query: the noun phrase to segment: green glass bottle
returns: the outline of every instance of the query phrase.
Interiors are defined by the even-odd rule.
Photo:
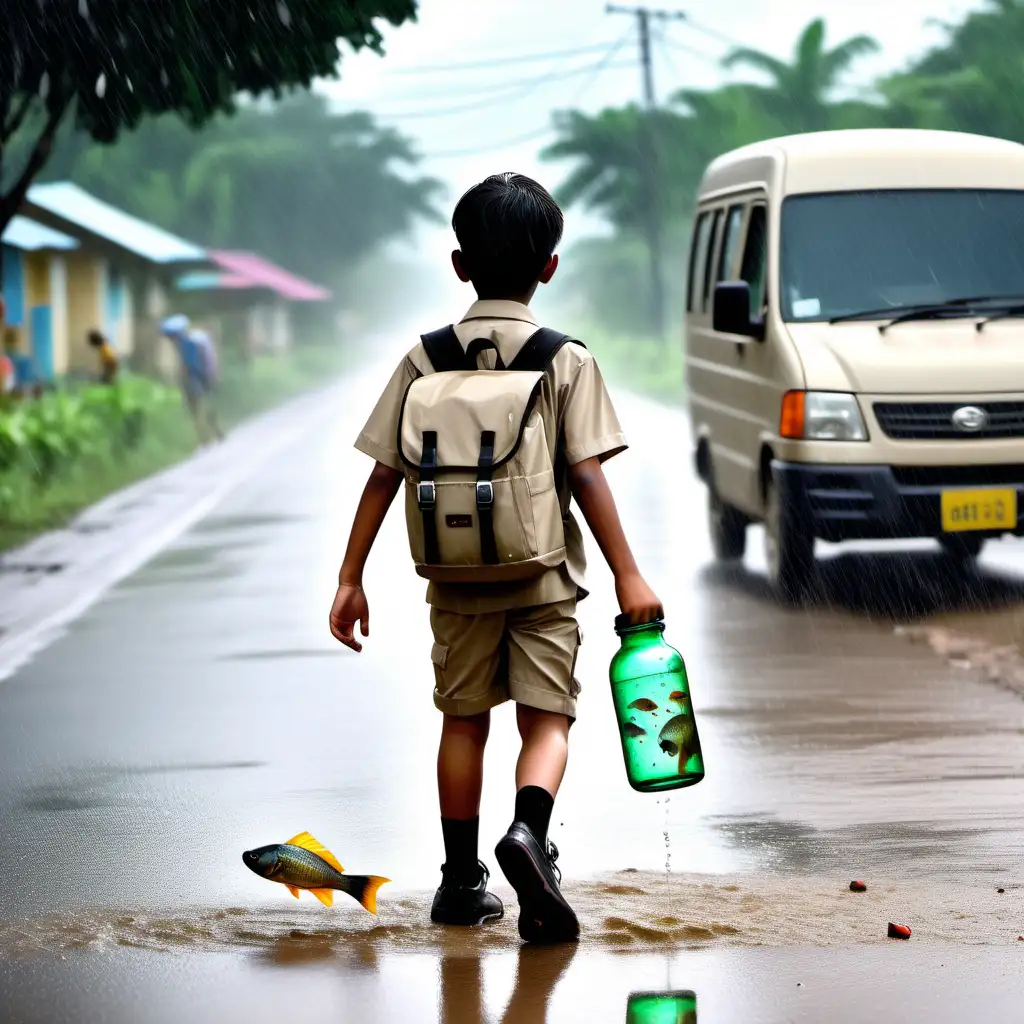
[[[611,661],[610,678],[628,781],[635,790],[642,792],[659,792],[694,785],[704,778],[704,766],[684,663],[681,655],[664,641],[664,623],[660,620],[633,626],[623,614],[615,618],[615,628],[622,645]]]
[[[660,993],[632,993],[628,999],[626,1024],[696,1024],[697,1020],[696,994],[689,990]]]

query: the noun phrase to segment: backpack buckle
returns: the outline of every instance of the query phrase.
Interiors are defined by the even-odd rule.
[[[487,509],[493,507],[494,497],[493,485],[490,481],[477,481],[476,486],[476,503],[479,508]]]
[[[424,511],[429,511],[435,509],[436,493],[434,481],[423,481],[418,483],[417,488],[417,502],[420,509]]]

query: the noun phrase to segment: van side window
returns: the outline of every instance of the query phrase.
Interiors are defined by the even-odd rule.
[[[686,309],[691,312],[696,309],[697,283],[703,280],[704,270],[704,264],[707,248],[708,235],[711,225],[711,214],[706,211],[699,215],[694,231],[689,264],[689,271]]]
[[[766,284],[767,222],[765,205],[756,204],[751,209],[741,269],[741,279],[750,284],[751,316],[759,316],[764,307]]]
[[[707,311],[712,281],[712,271],[714,264],[713,254],[716,250],[722,217],[722,209],[714,210],[706,251],[703,270],[703,286],[701,312]]]
[[[717,273],[715,278],[716,282],[731,280],[736,256],[740,242],[745,208],[741,205],[730,206],[727,217],[723,242],[719,258]]]

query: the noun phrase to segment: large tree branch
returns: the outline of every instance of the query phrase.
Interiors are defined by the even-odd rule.
[[[68,99],[63,99],[50,108],[46,123],[39,136],[20,176],[11,188],[0,199],[0,232],[4,229],[20,207],[34,179],[45,164],[50,155],[55,134],[68,106]]]
[[[27,92],[22,98],[21,102],[10,118],[3,123],[2,134],[2,140],[5,144],[20,127],[28,113],[35,96],[31,92]]]

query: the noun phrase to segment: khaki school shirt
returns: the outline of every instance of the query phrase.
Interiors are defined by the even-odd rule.
[[[628,447],[595,359],[583,346],[570,343],[560,348],[549,369],[552,400],[541,404],[548,438],[557,438],[556,477],[566,543],[566,561],[531,580],[512,583],[443,583],[429,581],[426,601],[439,609],[466,614],[505,610],[585,597],[584,581],[586,562],[581,532],[569,508],[571,496],[568,467],[595,456],[604,461]],[[404,474],[408,473],[397,451],[398,424],[402,402],[410,381],[433,370],[421,342],[410,351],[391,377],[354,446],[377,461]],[[465,349],[477,337],[494,342],[506,367],[539,326],[528,306],[505,300],[483,300],[475,302],[454,331]],[[478,366],[493,369],[497,362],[493,350],[484,350],[478,358]]]

